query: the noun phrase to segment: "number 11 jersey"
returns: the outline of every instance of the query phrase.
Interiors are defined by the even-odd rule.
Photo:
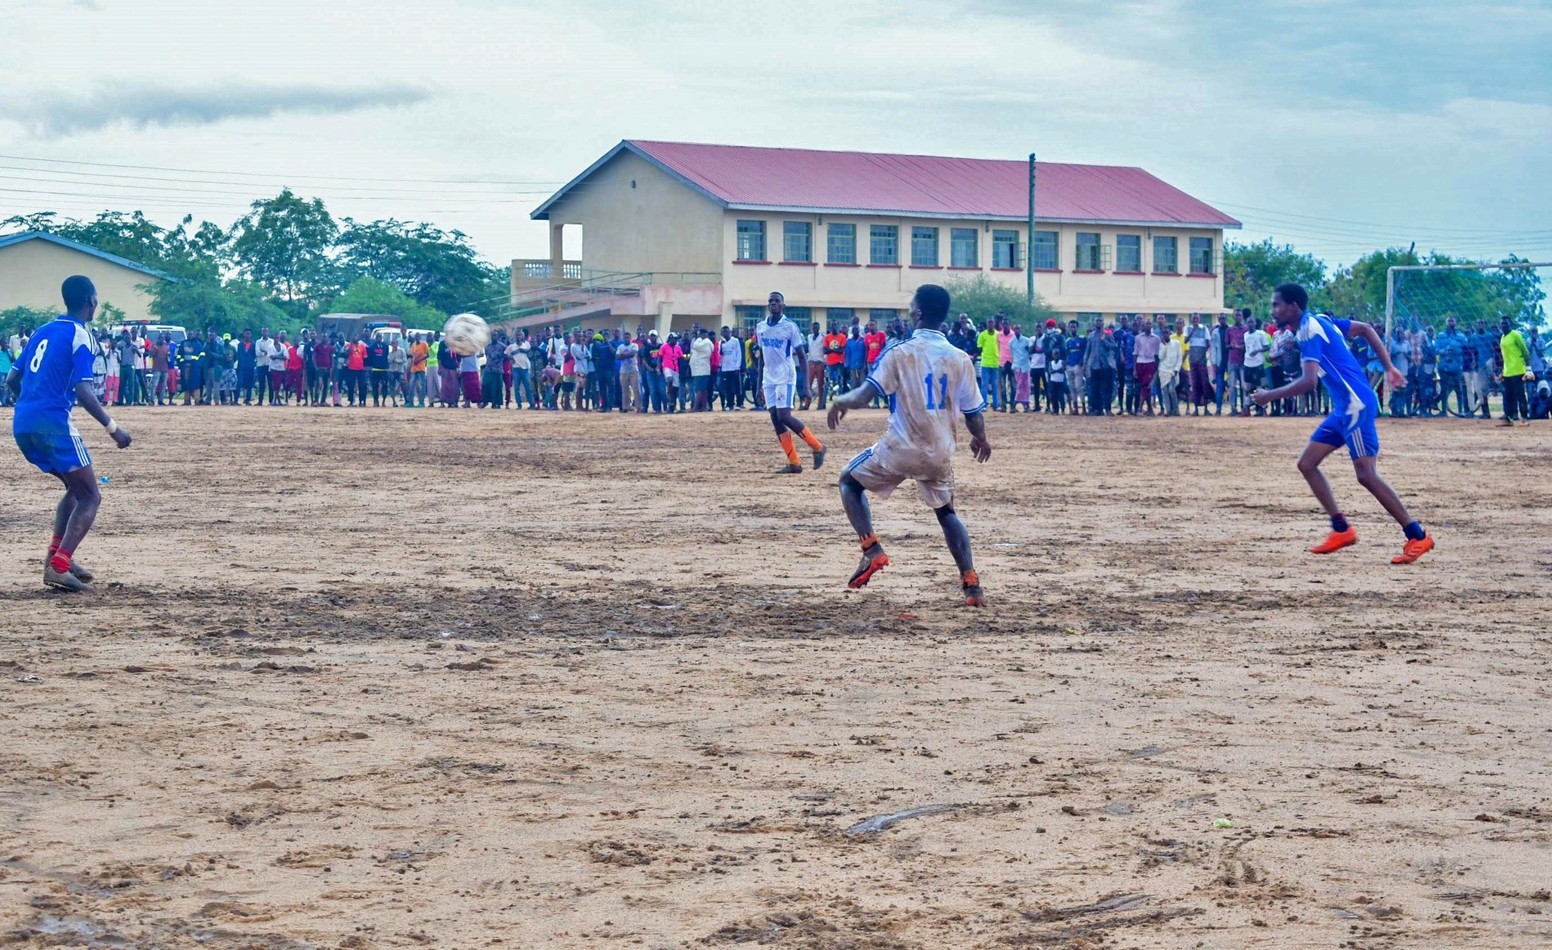
[[[920,480],[947,477],[956,448],[957,416],[983,412],[984,404],[971,358],[938,331],[917,329],[910,339],[886,348],[867,378],[867,382],[888,399],[890,410],[889,426],[874,448],[874,456],[888,471]]]

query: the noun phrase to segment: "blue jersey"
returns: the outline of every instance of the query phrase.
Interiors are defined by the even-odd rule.
[[[1352,322],[1346,319],[1330,320],[1323,316],[1306,312],[1302,317],[1297,331],[1301,360],[1317,362],[1322,380],[1332,400],[1332,416],[1355,415],[1365,408],[1378,409],[1378,399],[1370,387],[1364,370],[1347,346],[1347,334]]]
[[[86,326],[62,314],[32,335],[16,364],[22,374],[21,392],[16,404],[13,420],[13,433],[76,434],[69,415],[76,402],[75,389],[78,382],[93,380],[95,340]]]

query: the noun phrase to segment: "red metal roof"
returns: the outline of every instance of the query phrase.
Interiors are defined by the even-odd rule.
[[[1022,219],[1027,218],[1027,161],[996,160],[626,140],[594,167],[626,148],[662,166],[726,206],[840,212],[876,212],[940,217]],[[1139,168],[1039,162],[1037,166],[1036,214],[1042,220],[1239,227],[1240,222]],[[535,217],[569,188],[570,184],[536,212]]]

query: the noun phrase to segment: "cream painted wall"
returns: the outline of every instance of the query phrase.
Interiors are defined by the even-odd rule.
[[[152,298],[136,286],[158,279],[91,255],[41,239],[35,239],[0,248],[0,310],[18,306],[25,306],[59,313],[64,309],[59,287],[65,278],[77,274],[88,276],[97,287],[100,305],[110,303],[123,311],[128,319],[151,319],[148,308]]]
[[[723,271],[722,207],[635,154],[625,150],[550,209],[551,222],[582,226],[583,267],[587,270],[629,273],[652,272],[684,272],[717,273]]]
[[[789,307],[905,308],[915,287],[922,283],[940,283],[981,273],[1022,292],[1026,279],[1023,269],[992,270],[993,230],[1014,230],[1025,244],[1027,231],[1016,222],[824,215],[787,215],[769,212],[727,210],[724,214],[722,240],[727,252],[721,268],[724,275],[724,319],[731,320],[737,306],[762,306],[771,290],[782,290]],[[1189,237],[1212,237],[1217,258],[1222,256],[1222,230],[1138,228],[1039,222],[1037,229],[1059,231],[1059,267],[1055,272],[1036,272],[1036,291],[1062,313],[1205,312],[1222,309],[1222,277],[1168,276],[1152,274],[1153,236],[1177,236],[1179,269],[1187,270]],[[738,220],[765,220],[767,263],[735,263]],[[827,224],[844,223],[856,225],[857,265],[839,265],[827,263]],[[870,229],[874,223],[898,227],[899,266],[869,266]],[[812,228],[812,264],[783,262],[784,221],[807,221]],[[1079,232],[1099,232],[1108,270],[1102,273],[1076,273],[1076,237]],[[1138,275],[1114,273],[1116,234],[1138,234],[1142,239],[1143,274]],[[954,228],[973,228],[977,234],[978,268],[950,268],[951,233]],[[911,265],[911,228],[918,226],[938,228],[938,265],[930,267]]]

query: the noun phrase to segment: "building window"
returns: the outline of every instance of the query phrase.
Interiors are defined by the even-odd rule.
[[[1059,266],[1059,252],[1058,233],[1053,231],[1036,231],[1033,246],[1033,265],[1035,270],[1057,270]]]
[[[1140,273],[1142,268],[1141,235],[1117,235],[1116,242],[1116,271],[1121,272]]]
[[[978,268],[978,233],[975,229],[952,228],[951,233],[951,266],[957,268]]]
[[[1189,240],[1190,258],[1189,263],[1190,273],[1209,275],[1215,273],[1214,260],[1214,243],[1212,238],[1192,237]]]
[[[786,221],[783,225],[784,237],[784,261],[793,262],[812,262],[812,225],[807,222]]]
[[[784,316],[791,321],[797,324],[805,333],[805,339],[812,320],[812,309],[808,307],[785,307]]]
[[[1076,232],[1076,245],[1075,270],[1099,271],[1103,269],[1102,252],[1100,241],[1100,234],[1096,232]]]
[[[870,230],[870,264],[896,265],[899,263],[898,248],[898,227],[890,225],[871,225]]]
[[[889,309],[869,309],[869,320],[878,324],[879,326],[887,329],[888,324],[899,316],[899,310]]]
[[[735,311],[735,317],[737,326],[740,331],[748,331],[754,329],[767,312],[767,308],[756,306],[736,306]]]
[[[856,245],[856,226],[852,224],[829,224],[827,232],[827,262],[835,264],[857,264]]]
[[[1018,232],[1013,230],[993,230],[992,235],[992,268],[997,269],[1013,269],[1021,267],[1023,263]]]
[[[1079,312],[1074,316],[1078,322],[1080,332],[1086,334],[1090,332],[1096,321],[1102,320],[1103,314],[1099,312]]]
[[[911,245],[912,265],[920,267],[934,267],[938,266],[939,257],[938,252],[938,228],[917,226],[912,228]]]
[[[826,312],[826,319],[829,325],[843,329],[849,327],[855,318],[855,311],[851,308],[828,308]]]
[[[1153,273],[1162,274],[1173,274],[1178,273],[1177,246],[1177,238],[1173,236],[1167,237],[1154,237],[1153,242]]]
[[[767,223],[762,220],[737,220],[737,260],[762,261],[767,260],[765,239]]]

